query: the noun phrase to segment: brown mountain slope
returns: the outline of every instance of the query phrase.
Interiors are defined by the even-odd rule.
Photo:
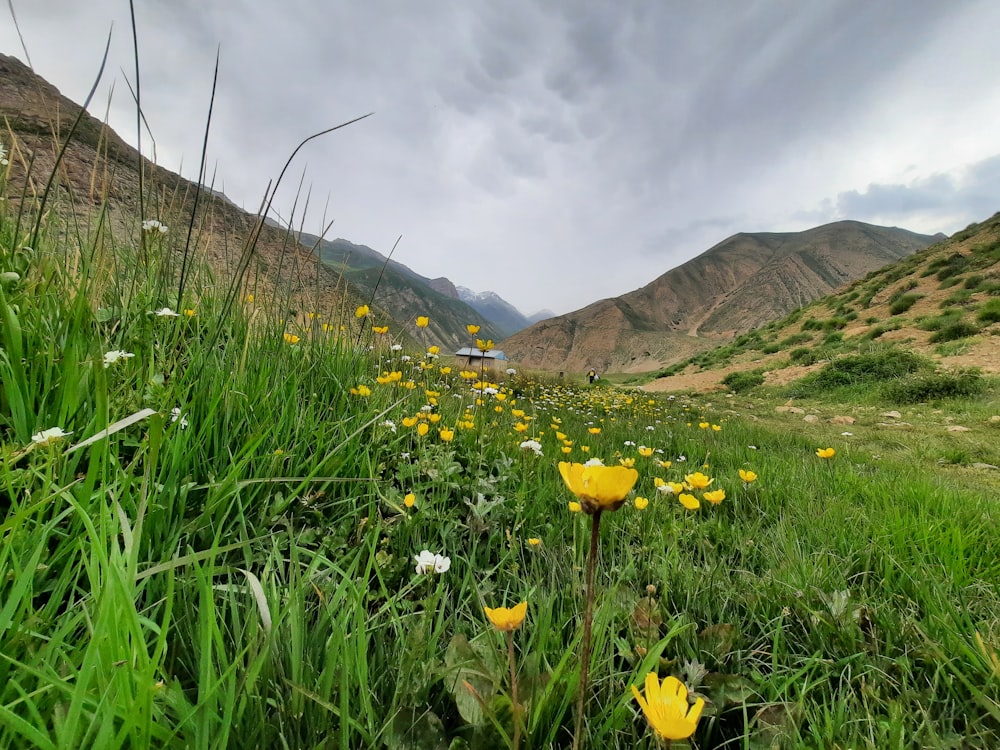
[[[843,284],[924,248],[941,238],[851,221],[843,221],[796,233],[740,233],[729,238],[694,259],[666,273],[644,287],[617,298],[606,299],[569,314],[545,320],[507,339],[503,345],[508,354],[525,366],[551,370],[581,370],[592,366],[604,370],[636,372],[658,369],[777,318]]]
[[[872,346],[893,345],[908,348],[950,369],[977,368],[985,373],[1000,374],[1000,212],[989,219],[973,225],[947,239],[864,277],[837,291],[714,350],[702,353],[687,363],[681,362],[668,370],[671,374],[652,380],[644,388],[652,391],[723,390],[722,380],[731,372],[762,371],[766,384],[787,384],[843,355],[865,351]]]

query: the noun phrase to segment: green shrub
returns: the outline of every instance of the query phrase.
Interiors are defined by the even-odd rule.
[[[889,311],[891,315],[897,315],[909,310],[923,295],[917,294],[903,294],[890,304]]]
[[[966,370],[955,373],[933,373],[906,377],[884,385],[881,390],[883,398],[895,404],[909,404],[943,399],[972,397],[980,395],[985,390],[985,384],[978,370]]]
[[[965,278],[963,285],[966,290],[974,290],[984,281],[984,277],[979,274],[972,274]]]
[[[806,393],[823,391],[832,388],[863,384],[876,384],[908,375],[928,367],[928,362],[911,351],[891,347],[857,355],[842,356],[830,362],[817,372],[802,379],[800,385]]]
[[[748,371],[732,372],[726,375],[722,380],[722,384],[728,387],[733,392],[740,393],[751,390],[763,384],[764,380],[763,372],[758,370]]]
[[[987,301],[980,307],[977,313],[977,320],[986,324],[1000,322],[1000,298],[995,298]]]
[[[799,347],[789,352],[789,358],[791,362],[802,365],[809,365],[818,361],[818,356],[813,348]]]
[[[804,332],[805,331],[793,334],[778,342],[779,346],[784,348],[811,341],[813,337],[812,333]]]
[[[931,343],[938,343],[952,341],[973,336],[979,333],[979,328],[975,324],[964,321],[959,321],[943,327],[931,335],[928,340]]]
[[[775,343],[765,345],[761,350],[763,354],[771,354],[776,353],[782,350],[782,347]]]
[[[822,322],[816,319],[811,317],[804,321],[801,326],[801,331],[814,330],[821,330],[823,326]]]
[[[960,310],[952,308],[944,310],[940,316],[930,317],[918,319],[917,323],[917,327],[922,330],[929,331],[938,331],[961,320],[964,313]]]
[[[843,340],[843,333],[840,331],[833,331],[826,336],[823,341],[823,345],[827,345],[839,343]]]

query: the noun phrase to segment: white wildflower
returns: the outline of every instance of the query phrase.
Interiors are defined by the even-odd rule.
[[[629,447],[635,447],[636,443],[635,442],[630,440],[626,440],[625,442],[624,440],[624,446]]]
[[[677,457],[676,462],[678,463],[682,463],[687,461],[686,456],[682,454]]]
[[[107,352],[103,356],[103,364],[104,368],[108,368],[110,365],[114,364],[123,359],[133,358],[135,354],[122,350],[112,350]]]
[[[515,375],[517,371],[513,368],[509,368],[506,370],[506,374],[510,376]]]
[[[595,457],[590,459],[583,464],[585,466],[604,466],[604,462],[600,459]]]
[[[175,407],[171,409],[171,423],[179,423],[180,429],[185,429],[188,427],[189,423],[179,407]]]
[[[145,232],[157,232],[160,234],[165,234],[169,231],[167,226],[159,221],[154,219],[147,219],[142,222],[142,230]]]
[[[390,430],[394,433],[396,433],[397,429],[396,423],[389,419],[387,419],[381,423],[383,427],[385,427]]]
[[[10,163],[7,157],[7,153],[8,153],[2,143],[0,143],[0,166],[6,166]]]
[[[160,309],[153,312],[157,317],[179,317],[178,313],[168,307],[164,307]]]
[[[411,357],[408,355],[402,355],[401,357],[401,361],[403,362],[407,362],[411,361]]]
[[[674,490],[672,486],[667,483],[657,485],[656,489],[659,493],[666,494],[673,494]]]
[[[59,440],[73,433],[65,432],[59,427],[53,427],[41,431],[32,435],[32,442],[37,445],[46,445]]]
[[[394,344],[390,347],[392,351],[401,351],[403,348],[401,344]]]
[[[449,558],[439,554],[432,553],[428,550],[422,550],[414,559],[416,562],[416,574],[436,573],[440,574],[449,571],[451,562]]]
[[[538,457],[543,455],[541,443],[536,440],[530,439],[522,442],[519,446],[522,450],[529,451],[533,451]]]

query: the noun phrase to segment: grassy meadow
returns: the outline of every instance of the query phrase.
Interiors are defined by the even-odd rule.
[[[564,748],[653,748],[661,745],[631,693],[651,673],[679,678],[705,706],[693,735],[674,748],[1000,748],[1000,516],[996,487],[937,459],[946,448],[916,438],[824,424],[794,428],[771,413],[786,395],[653,395],[603,382],[593,386],[519,373],[466,372],[424,340],[418,350],[397,343],[420,339],[360,309],[289,310],[288,300],[197,269],[180,288],[177,259],[187,258],[184,216],[112,234],[50,211],[38,219],[24,196],[0,209],[0,748]],[[593,588],[586,586],[593,520],[560,475],[559,462],[633,464],[639,476],[621,508],[602,512]],[[991,457],[1000,429],[984,419],[997,404],[996,385],[951,407],[977,415],[976,449]],[[587,593],[594,596],[592,651],[581,728],[575,729]],[[493,626],[483,609],[528,604],[523,624],[506,632]]]

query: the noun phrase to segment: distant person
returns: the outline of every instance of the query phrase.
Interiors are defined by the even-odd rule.
[[[590,384],[593,384],[599,377],[596,371],[593,368],[588,371],[588,379]]]

